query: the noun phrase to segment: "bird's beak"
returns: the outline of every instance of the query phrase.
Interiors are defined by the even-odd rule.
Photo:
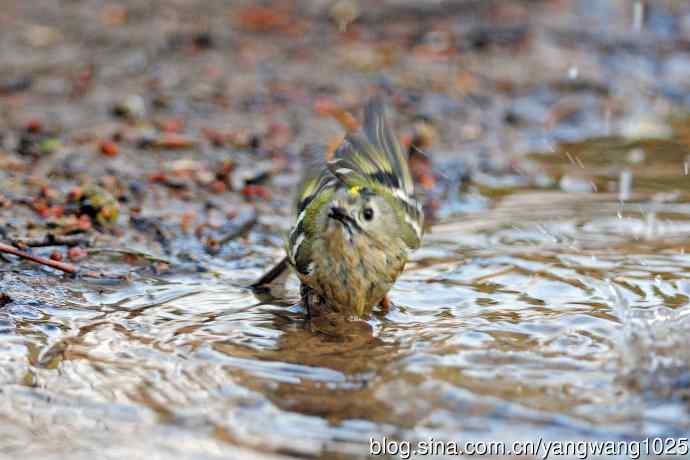
[[[350,218],[345,209],[339,206],[331,206],[328,217],[339,221],[346,224]]]
[[[335,205],[330,207],[328,217],[335,220],[339,221],[351,234],[353,229],[359,230],[359,226],[355,220],[349,214],[345,208]]]

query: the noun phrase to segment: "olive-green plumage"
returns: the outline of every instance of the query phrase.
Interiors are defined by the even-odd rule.
[[[419,246],[422,237],[423,215],[419,201],[415,197],[413,183],[406,158],[385,119],[383,103],[377,98],[366,106],[363,132],[347,135],[337,151],[333,160],[308,174],[300,187],[295,207],[297,218],[287,240],[287,263],[294,269],[302,284],[303,299],[308,309],[314,297],[331,309],[347,315],[364,316],[382,301],[404,268],[409,252]]]

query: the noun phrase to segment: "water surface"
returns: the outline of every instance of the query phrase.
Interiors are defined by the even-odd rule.
[[[306,329],[301,308],[279,300],[261,301],[243,287],[280,255],[280,247],[258,247],[242,258],[220,257],[209,272],[163,276],[139,275],[129,284],[80,283],[26,266],[0,266],[1,282],[14,301],[0,308],[0,452],[10,458],[56,458],[68,455],[79,458],[360,458],[367,454],[370,437],[395,439],[494,440],[574,439],[627,440],[650,436],[686,436],[690,429],[690,253],[690,204],[687,145],[670,141],[630,143],[609,139],[565,146],[555,153],[533,157],[544,167],[544,176],[515,187],[509,178],[485,178],[461,193],[463,202],[444,201],[436,223],[391,294],[397,307],[385,316],[347,324],[331,335]],[[288,295],[297,294],[293,280]]]

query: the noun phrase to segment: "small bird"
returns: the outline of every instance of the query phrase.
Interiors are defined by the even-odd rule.
[[[423,209],[416,196],[407,157],[403,152],[385,118],[385,108],[381,98],[375,98],[366,105],[363,129],[359,132],[347,134],[332,159],[306,176],[301,185],[295,205],[296,220],[287,238],[286,245],[287,257],[253,286],[275,277],[281,270],[281,264],[292,268],[300,280],[302,302],[310,316],[323,306],[348,316],[364,317],[377,305],[388,308],[387,294],[402,271],[411,251],[419,247],[423,233]]]

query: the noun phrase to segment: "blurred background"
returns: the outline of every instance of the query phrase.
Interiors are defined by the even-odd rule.
[[[629,1],[434,1],[376,0],[371,2],[314,0],[265,2],[103,2],[79,1],[37,2],[2,2],[2,63],[3,127],[20,126],[35,117],[62,129],[83,130],[112,122],[111,109],[132,95],[149,118],[181,118],[190,132],[204,128],[244,130],[263,137],[271,127],[286,131],[277,146],[299,148],[298,143],[321,141],[338,132],[314,107],[325,101],[350,109],[361,104],[370,93],[383,90],[393,94],[396,111],[403,117],[425,116],[442,125],[440,140],[445,149],[476,151],[478,146],[509,152],[542,149],[551,142],[605,134],[640,135],[639,129],[660,129],[654,121],[676,108],[688,107],[688,45],[690,26],[686,1],[633,2]]]
[[[687,436],[690,425],[688,402],[689,207],[690,121],[690,3],[686,1],[580,0],[417,0],[192,1],[0,0],[0,244],[0,372],[0,456],[32,458],[364,458],[372,435],[403,439],[641,439],[647,436]],[[384,94],[402,145],[408,152],[431,227],[425,243],[392,293],[398,306],[387,317],[352,323],[333,337],[305,329],[293,279],[286,291],[258,300],[244,287],[282,256],[282,234],[291,226],[290,198],[305,163],[332,153],[348,129],[356,129],[363,105],[373,94]],[[15,251],[44,258],[31,264]]]

